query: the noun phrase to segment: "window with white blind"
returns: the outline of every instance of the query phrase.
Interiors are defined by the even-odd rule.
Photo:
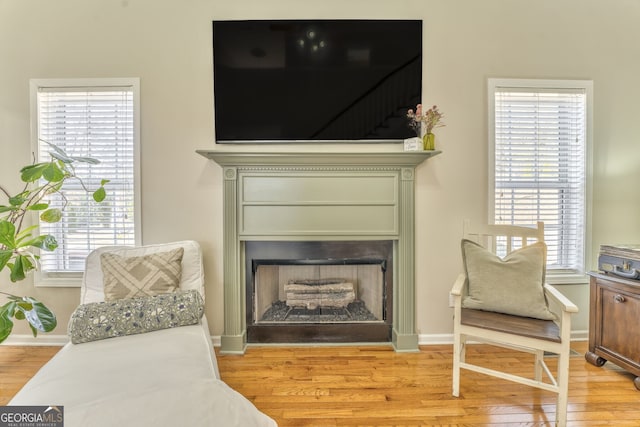
[[[489,79],[489,83],[490,197],[490,217],[497,224],[530,225],[542,220],[545,225],[545,241],[548,247],[547,272],[550,282],[567,283],[582,281],[586,263],[585,256],[587,246],[589,169],[592,81]]]
[[[71,156],[95,158],[100,164],[74,163],[76,173],[83,181],[67,180],[61,190],[61,195],[54,194],[49,199],[51,207],[64,207],[63,219],[55,224],[39,221],[40,233],[54,235],[59,245],[54,252],[40,251],[40,267],[36,277],[36,286],[66,286],[78,284],[84,270],[85,259],[89,252],[101,246],[139,244],[139,179],[138,174],[139,118],[139,79],[38,79],[31,82],[34,146],[36,158],[40,161],[49,161],[51,148],[47,143],[55,144]],[[101,204],[94,201],[91,193],[100,186],[102,179],[110,180],[105,186],[107,196]]]

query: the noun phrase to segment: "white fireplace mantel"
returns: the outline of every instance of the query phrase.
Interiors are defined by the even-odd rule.
[[[243,353],[246,348],[246,322],[244,262],[244,242],[254,240],[304,241],[309,240],[392,240],[394,244],[394,256],[392,343],[396,351],[418,351],[418,339],[415,327],[415,167],[441,151],[350,151],[248,150],[244,147],[235,150],[226,147],[220,150],[197,150],[198,153],[216,162],[223,168],[224,216],[223,254],[224,298],[224,332],[221,338],[221,353]]]

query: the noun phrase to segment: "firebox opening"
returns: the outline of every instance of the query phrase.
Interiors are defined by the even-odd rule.
[[[384,322],[384,275],[386,268],[386,259],[332,259],[306,260],[253,260],[255,282],[254,287],[254,324],[264,324],[285,322],[290,323],[378,322]]]
[[[247,291],[247,341],[255,343],[296,342],[388,342],[391,338],[391,321],[393,269],[393,241],[334,241],[302,242],[246,241],[245,248]]]

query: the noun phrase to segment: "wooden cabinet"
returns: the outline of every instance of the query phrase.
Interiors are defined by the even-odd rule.
[[[601,366],[608,361],[613,363],[636,375],[634,384],[640,391],[640,315],[640,281],[629,280],[610,275],[592,272],[590,282],[589,351],[584,355],[587,361],[597,366]]]

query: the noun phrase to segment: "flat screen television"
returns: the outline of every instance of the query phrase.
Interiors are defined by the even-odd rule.
[[[213,65],[215,128],[216,141],[220,143],[295,142],[395,142],[415,135],[408,125],[405,112],[420,102],[422,73],[422,20],[342,20],[235,20],[213,21]]]

